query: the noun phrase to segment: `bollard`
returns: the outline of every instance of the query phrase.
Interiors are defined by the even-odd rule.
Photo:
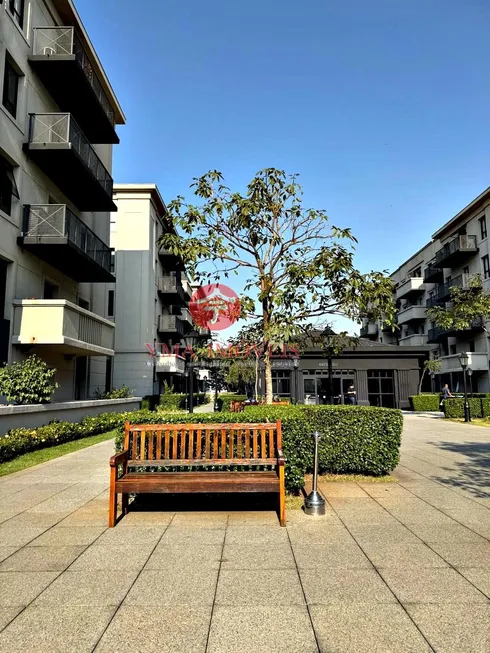
[[[309,515],[320,516],[325,514],[325,501],[317,489],[318,477],[318,443],[321,437],[321,433],[319,431],[315,431],[312,435],[314,442],[314,457],[313,480],[313,485],[311,493],[305,498],[304,507],[305,514]]]

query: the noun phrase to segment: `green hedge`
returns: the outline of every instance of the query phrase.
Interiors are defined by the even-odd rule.
[[[324,434],[320,444],[320,472],[349,473],[359,473],[373,475],[382,475],[394,469],[398,463],[403,421],[401,411],[374,407],[348,406],[260,406],[247,408],[247,422],[272,422],[281,418],[283,427],[283,448],[286,459],[286,487],[289,492],[296,492],[304,486],[304,474],[312,471],[313,453],[311,434],[316,429]],[[158,415],[140,411],[131,418],[132,423],[162,423],[163,419],[168,423],[189,423],[189,416],[176,414]],[[218,415],[197,413],[192,416],[192,421],[196,423],[235,423],[238,419],[236,413],[223,412]],[[120,450],[123,439],[122,430],[116,441],[116,448]]]
[[[159,406],[169,410],[175,410],[186,409],[186,402],[189,396],[188,394],[180,393],[167,393],[160,395]],[[210,402],[210,395],[202,393],[196,393],[193,395],[194,399],[194,406],[195,406]]]
[[[232,401],[245,401],[248,397],[245,395],[241,395],[233,393],[222,393],[218,395],[218,400],[219,410],[225,412],[230,410],[230,406]]]
[[[426,394],[421,394],[414,396],[410,396],[409,399],[412,410],[417,411],[422,411],[426,412],[435,411],[441,411],[440,402],[440,394]]]
[[[487,395],[482,395],[479,397],[468,398],[468,402],[470,410],[470,416],[475,418],[488,417],[490,416],[490,397]],[[464,399],[459,398],[449,399],[443,401],[445,418],[464,418]]]

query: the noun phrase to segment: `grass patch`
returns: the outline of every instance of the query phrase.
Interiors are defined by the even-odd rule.
[[[468,424],[483,427],[490,427],[490,417],[484,418],[471,418],[471,422],[468,423],[464,421],[464,418],[448,418],[448,422],[449,421],[462,424]]]
[[[102,442],[115,437],[118,432],[117,429],[108,432],[72,441],[59,445],[38,450],[24,454],[10,461],[0,464],[0,477],[17,472],[48,461]]]
[[[397,480],[394,476],[388,475],[379,476],[356,474],[340,474],[326,473],[328,474],[319,475],[318,479],[319,483],[324,482],[340,482],[373,483],[388,483],[397,482]],[[312,476],[308,474],[305,478],[311,482]]]
[[[298,495],[298,496],[290,494],[286,494],[286,510],[298,510],[302,509],[304,502],[304,498],[303,494]]]

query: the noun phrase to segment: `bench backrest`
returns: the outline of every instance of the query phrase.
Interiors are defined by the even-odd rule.
[[[276,463],[277,451],[282,448],[281,420],[274,423],[206,424],[155,424],[131,425],[126,421],[125,430],[124,449],[129,451],[129,459],[135,461],[155,461],[159,460],[190,461],[210,461],[214,464],[254,464],[254,460],[264,463]]]

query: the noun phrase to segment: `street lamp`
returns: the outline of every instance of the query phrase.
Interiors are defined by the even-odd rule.
[[[189,378],[188,387],[188,409],[189,413],[193,413],[194,406],[193,387],[194,374],[192,362],[193,353],[192,349],[203,341],[203,340],[208,338],[207,334],[204,335],[195,329],[187,333],[182,339],[186,348],[185,357],[186,369],[185,376]]]
[[[435,392],[435,372],[433,371],[430,372],[431,384],[431,391],[433,395]]]
[[[459,355],[458,359],[460,364],[463,371],[464,391],[464,422],[471,422],[470,412],[467,393],[467,378],[466,378],[469,359],[469,356],[464,352]]]
[[[300,361],[299,356],[295,356],[292,358],[293,364],[294,389],[294,400],[296,404],[298,403],[299,389],[299,380],[298,376],[299,362]]]
[[[470,392],[470,397],[473,398],[472,381],[473,370],[469,367],[468,367],[466,371],[469,378]]]

